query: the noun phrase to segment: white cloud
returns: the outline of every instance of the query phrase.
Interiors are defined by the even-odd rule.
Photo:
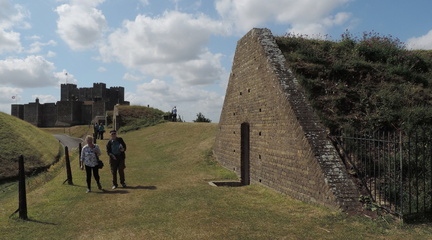
[[[15,51],[19,52],[22,48],[20,41],[20,34],[16,32],[7,32],[2,29],[0,29],[0,54],[7,52],[11,52]]]
[[[224,26],[219,22],[214,21],[203,15],[195,16],[175,11],[170,12],[166,12],[161,16],[157,18],[153,18],[142,15],[138,15],[134,21],[125,21],[122,28],[115,31],[109,36],[107,44],[100,49],[102,57],[105,61],[117,61],[129,68],[138,70],[143,73],[158,77],[169,76],[173,78],[180,84],[208,84],[220,80],[220,74],[223,70],[219,62],[220,55],[210,53],[206,47],[212,34],[225,34]]]
[[[98,72],[105,72],[108,70],[104,67],[99,67],[98,70]]]
[[[35,98],[39,99],[39,103],[43,104],[46,103],[53,103],[57,102],[57,100],[55,96],[49,95],[32,95],[32,99],[37,99]]]
[[[20,103],[21,98],[20,94],[21,95],[23,91],[21,88],[5,87],[0,87],[0,111],[6,113],[10,114],[11,108],[11,104]]]
[[[134,75],[129,73],[125,73],[123,77],[123,79],[130,81],[139,81],[143,79],[143,77]]]
[[[19,94],[23,93],[21,88],[5,87],[0,87],[0,102],[9,102],[11,103],[16,101],[19,100]]]
[[[338,13],[334,16],[331,16],[332,11],[337,7],[349,2],[351,0],[323,0],[319,1],[313,0],[304,0],[300,1],[294,0],[269,0],[265,1],[259,0],[216,0],[216,9],[226,23],[232,26],[234,30],[241,33],[246,32],[255,27],[265,27],[266,23],[274,22],[280,24],[288,24],[299,33],[311,34],[325,34],[328,27],[335,25],[339,25],[348,20],[349,13]],[[304,27],[307,32],[301,31]]]
[[[60,84],[70,83],[75,84],[77,84],[78,81],[75,78],[73,74],[69,73],[65,70],[58,72],[53,73],[55,78],[57,81],[57,86],[60,86]]]
[[[145,6],[149,5],[149,0],[140,0],[141,4]]]
[[[95,7],[96,7],[101,4],[105,2],[105,0],[71,0],[72,5],[77,5],[90,8]]]
[[[11,30],[15,27],[20,28],[29,28],[30,24],[24,20],[30,15],[22,6],[16,4],[13,6],[9,0],[0,0],[0,54],[8,52],[18,52],[22,50],[22,47],[20,41],[20,33]]]
[[[183,86],[183,87],[157,79],[153,79],[151,82],[138,85],[135,92],[126,94],[127,99],[135,104],[146,106],[148,105],[165,111],[170,111],[173,106],[177,106],[179,115],[185,120],[190,122],[195,119],[198,112],[202,113],[213,122],[218,122],[220,113],[223,103],[223,96],[213,92],[205,90],[192,86]]]
[[[53,74],[55,68],[53,63],[48,61],[41,56],[32,55],[25,58],[26,59],[11,58],[4,60],[0,60],[0,75],[2,80],[0,84],[3,85],[8,85],[26,88],[30,88],[50,86],[56,85],[56,80]]]
[[[30,28],[30,24],[26,21],[30,14],[25,8],[18,4],[16,4],[12,5],[10,0],[0,0],[0,29],[8,29],[14,27],[24,28],[25,29]]]
[[[84,50],[96,46],[103,36],[103,32],[107,29],[107,23],[105,17],[101,11],[95,8],[99,4],[103,2],[102,0],[89,1],[83,0],[72,1],[72,5],[64,4],[56,8],[59,18],[57,21],[57,32],[60,36],[68,45],[68,46],[74,50]]]
[[[49,58],[54,57],[57,55],[56,53],[52,51],[48,51],[49,52],[45,55]]]
[[[407,48],[412,49],[432,49],[432,31],[431,29],[428,33],[422,36],[418,37],[414,37],[407,40]]]
[[[331,16],[324,18],[319,21],[315,22],[297,23],[293,23],[291,28],[287,30],[288,32],[305,34],[311,37],[315,38],[319,38],[323,37],[327,33],[327,29],[328,29],[335,26],[339,26],[346,22],[347,22],[349,18],[350,20],[351,14],[342,12],[332,16]]]
[[[37,53],[41,51],[43,46],[54,46],[58,44],[53,40],[47,41],[49,42],[44,43],[37,41],[33,43],[30,45],[30,49],[26,52],[31,53]]]

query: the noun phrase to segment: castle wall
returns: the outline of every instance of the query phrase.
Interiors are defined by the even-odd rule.
[[[79,96],[79,91],[76,84],[61,84],[61,97],[60,101],[74,101],[78,100]]]
[[[80,116],[81,115],[82,117],[81,122],[85,124],[91,124],[93,119],[92,116],[92,105],[86,104],[85,103],[82,107]]]
[[[327,140],[325,129],[320,123],[318,118],[311,108],[295,78],[286,65],[286,60],[277,46],[271,32],[266,29],[253,29],[238,41],[234,59],[214,147],[214,153],[217,161],[227,168],[236,172],[239,177],[250,177],[241,181],[261,184],[303,201],[327,206],[335,209],[349,210],[358,207],[358,190],[348,175],[342,162],[332,144]],[[242,132],[242,124],[249,124],[249,132]],[[242,156],[249,159],[248,167],[243,166]],[[250,136],[247,144],[243,143],[247,140],[246,135]]]
[[[92,101],[93,99],[93,89],[91,88],[80,88],[79,91],[79,101]]]
[[[124,103],[124,88],[122,87],[111,87],[108,91],[109,100],[107,103],[107,109],[114,109],[115,104],[119,104],[123,105]]]
[[[103,99],[105,100],[107,95],[106,92],[107,92],[106,85],[107,84],[101,83],[94,83],[93,86],[93,100],[96,99],[102,100]]]
[[[54,126],[56,122],[57,118],[57,107],[55,103],[47,103],[41,105],[42,109],[41,114],[42,117],[41,118],[40,126],[43,127],[47,127]]]
[[[106,107],[105,106],[105,102],[101,101],[97,101],[93,103],[92,108],[92,119],[96,117],[97,116],[105,116]]]
[[[11,109],[11,115],[14,116],[18,117],[20,119],[24,119],[24,105],[20,104],[12,104]]]
[[[35,126],[41,126],[42,118],[42,113],[40,105],[38,100],[35,101],[37,102],[32,103],[24,104],[24,120],[34,125]]]
[[[57,104],[57,120],[55,126],[71,126],[75,125],[82,124],[81,119],[81,107],[83,104],[83,102],[77,101],[58,101]]]
[[[39,127],[70,126],[81,124],[90,124],[96,116],[105,116],[105,112],[113,109],[116,104],[129,105],[129,102],[124,101],[124,87],[114,87],[107,89],[105,83],[94,83],[92,88],[77,88],[77,85],[73,84],[61,84],[60,100],[57,104],[53,103],[39,104],[39,100],[37,98],[35,103],[23,104],[11,104],[11,114],[32,124]]]

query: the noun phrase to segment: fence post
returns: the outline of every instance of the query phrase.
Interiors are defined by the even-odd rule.
[[[63,182],[65,183],[67,181],[69,185],[73,185],[72,179],[72,175],[70,163],[69,156],[68,148],[66,145],[65,149],[66,165],[67,175],[67,179]]]
[[[26,220],[28,219],[27,212],[26,192],[25,179],[24,160],[24,159],[23,155],[20,155],[19,160],[19,218]]]
[[[400,180],[400,215],[403,220],[404,212],[404,203],[403,199],[404,195],[403,182],[403,170],[404,172],[403,165],[403,146],[402,135],[402,131],[399,131],[399,141],[400,155],[400,175],[401,173]]]
[[[79,153],[78,158],[79,159],[78,164],[80,168],[80,159],[82,151],[82,145],[80,142],[78,148]]]

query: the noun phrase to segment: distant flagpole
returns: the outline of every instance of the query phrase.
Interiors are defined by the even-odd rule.
[[[66,80],[66,85],[68,82],[68,74],[69,73],[65,72]]]

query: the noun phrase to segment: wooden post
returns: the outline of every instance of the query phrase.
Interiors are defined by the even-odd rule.
[[[65,182],[67,181],[69,185],[73,185],[72,176],[71,167],[69,157],[68,148],[66,145],[65,150],[66,164],[67,176],[67,180],[66,178]]]
[[[23,155],[20,155],[19,160],[19,217],[22,219],[26,220],[28,219],[27,212],[26,191],[24,163],[24,159]]]
[[[82,145],[80,142],[78,148],[79,153],[78,158],[78,166],[80,166],[80,159],[82,152]]]

